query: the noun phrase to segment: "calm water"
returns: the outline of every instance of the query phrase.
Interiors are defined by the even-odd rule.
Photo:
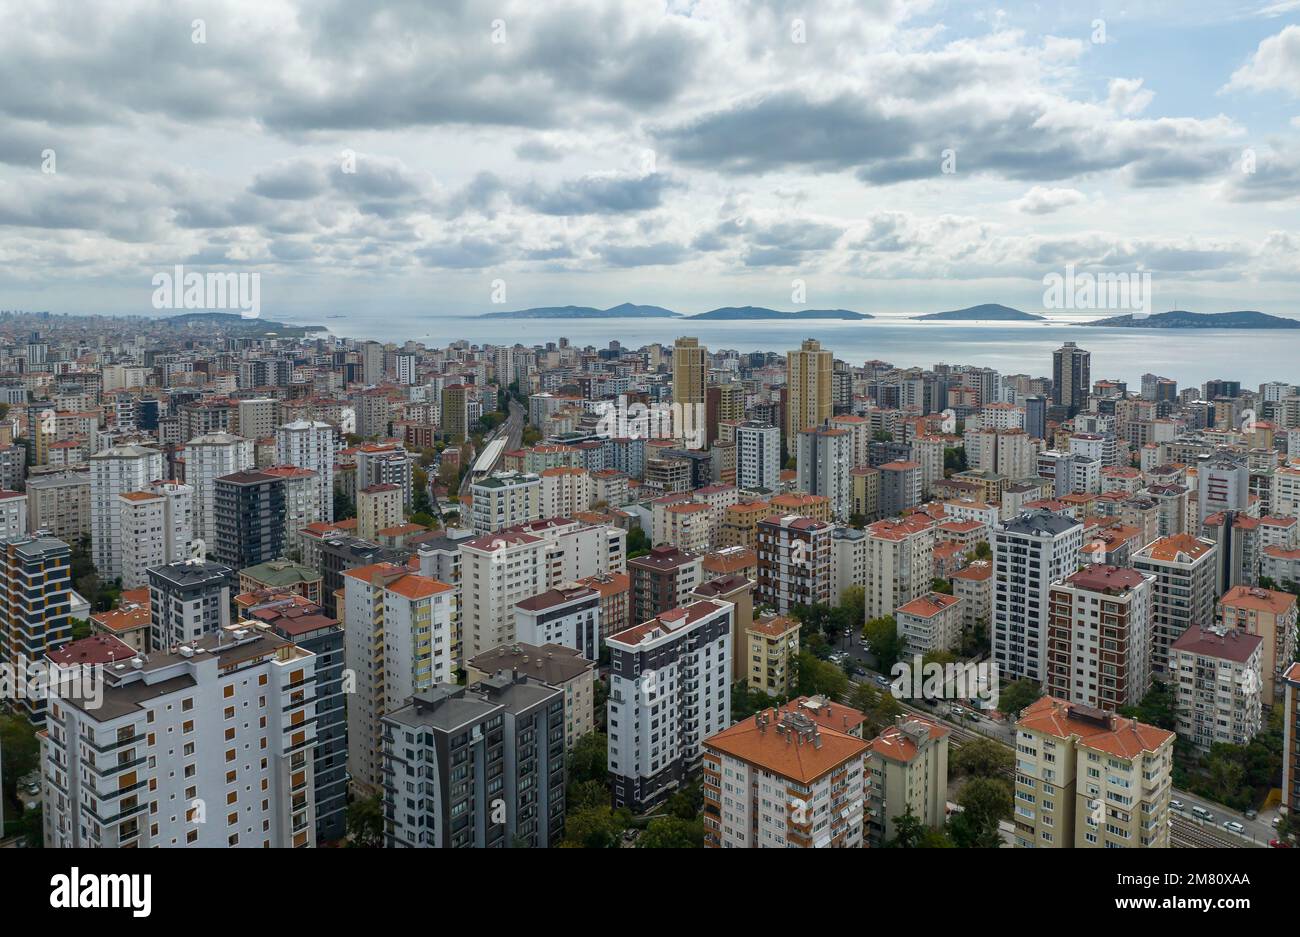
[[[733,322],[654,319],[610,320],[505,320],[443,316],[419,318],[396,317],[383,323],[346,319],[324,321],[335,334],[398,342],[413,339],[435,347],[459,339],[480,343],[543,343],[565,337],[574,345],[604,347],[613,339],[633,348],[653,342],[670,343],[679,335],[694,335],[710,349],[786,352],[804,338],[817,338],[839,358],[855,364],[878,358],[902,367],[960,363],[994,368],[1003,373],[1051,374],[1051,353],[1067,339],[1092,352],[1092,379],[1113,378],[1127,381],[1134,392],[1140,388],[1140,376],[1148,371],[1175,379],[1182,388],[1213,378],[1235,379],[1252,388],[1265,381],[1280,380],[1300,384],[1300,331],[1210,330],[1147,330],[1088,328],[1071,322],[987,323],[934,323],[885,318],[861,321],[824,320],[799,323],[759,321]]]

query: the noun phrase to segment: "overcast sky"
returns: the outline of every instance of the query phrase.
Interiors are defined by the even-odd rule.
[[[913,313],[994,301],[1039,309],[1045,275],[1072,263],[1089,270],[1151,271],[1159,308],[1300,310],[1300,0],[1004,4],[856,0],[427,2],[50,2],[0,0],[0,308],[149,314],[153,274],[179,263],[203,271],[259,271],[264,316],[492,311],[492,282],[505,283],[505,305],[652,303],[688,312],[744,302],[791,309],[792,280],[805,282],[808,306]]]

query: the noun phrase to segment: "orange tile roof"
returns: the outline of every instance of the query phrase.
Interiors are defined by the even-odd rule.
[[[1243,585],[1231,587],[1220,600],[1223,606],[1267,612],[1273,614],[1283,614],[1296,607],[1296,598],[1293,594]]]
[[[960,600],[955,596],[932,592],[912,600],[897,608],[898,613],[906,614],[926,618],[932,617],[955,605]]]
[[[777,710],[766,710],[705,740],[705,747],[762,768],[781,777],[791,779],[805,785],[813,783],[847,762],[859,757],[867,750],[867,744],[857,737],[822,726],[811,720],[806,724],[815,725],[820,744],[816,745],[810,740],[800,742],[798,732],[782,728],[779,732],[782,716]]]
[[[1197,559],[1205,553],[1214,548],[1214,544],[1205,542],[1187,533],[1182,533],[1164,537],[1154,541],[1142,551],[1156,560],[1168,562],[1177,560],[1180,554],[1193,560]]]
[[[1174,733],[1113,714],[1105,723],[1081,717],[1087,708],[1074,706],[1063,700],[1045,696],[1024,709],[1017,724],[1018,728],[1044,733],[1063,740],[1077,737],[1082,745],[1128,760],[1144,752],[1153,753],[1174,737]]]

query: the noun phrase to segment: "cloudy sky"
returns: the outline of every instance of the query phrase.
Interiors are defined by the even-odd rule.
[[[883,312],[929,311],[994,300],[1037,310],[1045,276],[1070,264],[1093,271],[1151,271],[1158,308],[1240,309],[1300,314],[1300,0],[1133,0],[1120,6],[1076,0],[1002,5],[908,0],[517,0],[410,2],[43,2],[0,0],[0,308],[150,314],[153,274],[172,268],[260,272],[264,316],[464,314],[493,310],[493,282],[504,284],[505,307],[645,302],[689,312],[744,302],[791,309],[792,281],[806,283],[807,304]]]

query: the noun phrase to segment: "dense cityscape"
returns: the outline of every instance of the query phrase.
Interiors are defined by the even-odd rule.
[[[577,347],[559,334],[545,345],[381,343],[225,315],[138,321],[4,312],[0,320],[0,658],[6,682],[3,730],[5,844],[30,847],[1033,848],[1292,847],[1299,804],[1297,599],[1300,583],[1300,386],[1224,378],[1188,388],[1152,373],[1130,388],[1073,341],[1014,375],[968,365],[844,361],[813,337],[778,351],[707,348],[694,336],[641,347]]]

